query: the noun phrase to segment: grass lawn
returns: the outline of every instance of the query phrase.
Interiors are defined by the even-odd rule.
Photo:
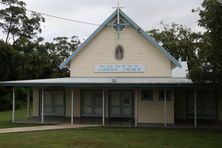
[[[12,112],[11,110],[9,111],[0,112],[0,128],[16,127],[17,125],[18,124],[14,124],[11,122],[12,116]],[[20,110],[16,110],[16,119],[21,119],[25,117],[25,109],[18,109]]]
[[[74,147],[85,148],[92,147],[98,148],[109,147],[120,148],[128,147],[126,148],[145,147],[150,147],[185,148],[198,148],[196,147],[205,148],[211,148],[222,147],[222,131],[218,130],[204,130],[182,129],[171,129],[149,128],[84,128],[80,129],[58,130],[51,131],[33,132],[26,133],[0,134],[0,147],[8,148],[15,147],[19,147],[30,148],[28,147],[36,148],[43,147],[50,148],[48,147],[59,148],[63,148]]]
[[[81,129],[57,130],[52,131],[30,132],[24,133],[20,133],[0,134],[0,148],[22,147],[27,148],[31,147],[34,148],[47,147],[60,148],[77,147],[81,148],[90,147],[100,148],[107,147],[122,148],[127,147],[131,148],[138,147],[152,147],[183,148],[192,147],[196,148],[198,147],[203,148],[222,147],[222,130],[211,130],[189,129],[178,129],[144,128],[83,128]],[[32,126],[29,124],[11,124],[11,110],[6,112],[0,112],[0,128],[12,127],[25,126]],[[20,119],[25,117],[25,110],[16,110],[16,119]]]
[[[11,122],[12,116],[12,111],[3,111],[5,112],[0,112],[0,128],[5,128],[16,127],[31,126],[36,125],[34,124],[23,124],[13,123]],[[20,110],[16,110],[15,113],[15,120],[24,119],[25,119],[26,115],[26,109],[18,109]]]

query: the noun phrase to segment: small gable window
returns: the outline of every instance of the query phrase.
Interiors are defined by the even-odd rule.
[[[120,45],[118,45],[115,50],[115,58],[118,60],[122,60],[124,56],[124,51],[122,46]]]
[[[126,22],[121,18],[120,17],[119,23],[119,25],[116,18],[113,22],[113,26],[114,30],[118,32],[122,32],[126,27]]]

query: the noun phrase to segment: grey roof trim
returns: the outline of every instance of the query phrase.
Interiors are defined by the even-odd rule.
[[[159,51],[166,56],[170,61],[176,65],[176,66],[181,67],[181,64],[165,49],[161,46],[151,37],[142,29],[132,20],[121,10],[120,11],[120,15],[121,15],[135,28],[149,41],[157,48],[161,50]],[[117,13],[117,10],[113,12],[111,16],[106,19],[102,24],[102,25],[97,28],[96,31],[91,34],[87,40],[83,42],[83,44],[74,51],[64,62],[60,64],[59,68],[61,69],[65,67],[80,51],[83,48],[92,40],[93,40],[96,35],[114,18]]]

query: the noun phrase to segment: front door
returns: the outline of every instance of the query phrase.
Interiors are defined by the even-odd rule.
[[[81,107],[81,113],[82,117],[100,117],[102,114],[102,91],[100,90],[82,90]]]
[[[132,91],[124,90],[111,90],[109,93],[109,116],[112,117],[129,118],[133,117],[133,93]]]

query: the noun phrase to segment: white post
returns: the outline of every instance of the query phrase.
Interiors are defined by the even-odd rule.
[[[167,125],[167,106],[166,102],[167,98],[167,92],[168,91],[164,90],[164,127],[168,126]]]
[[[13,94],[12,107],[12,123],[16,122],[15,121],[15,88],[13,88]]]
[[[196,90],[194,90],[194,127],[197,128],[197,97]]]
[[[74,109],[73,111],[73,106],[74,100],[73,102],[74,95],[73,88],[71,91],[71,124],[73,124],[73,115]]]
[[[103,88],[103,94],[102,98],[103,96],[102,101],[102,106],[103,104],[102,109],[102,125],[105,126],[105,90]]]
[[[44,89],[42,89],[42,94],[41,107],[42,105],[41,112],[41,121],[42,125],[44,122]]]
[[[31,90],[27,89],[27,112],[26,117],[30,118],[28,117],[30,117],[30,91]]]
[[[137,111],[137,106],[138,102],[137,104],[138,96],[138,90],[135,90],[135,100],[134,101],[135,105],[134,109],[135,107],[135,116],[134,114],[135,118],[135,127],[137,127],[137,121],[138,123],[137,114],[138,114]]]

